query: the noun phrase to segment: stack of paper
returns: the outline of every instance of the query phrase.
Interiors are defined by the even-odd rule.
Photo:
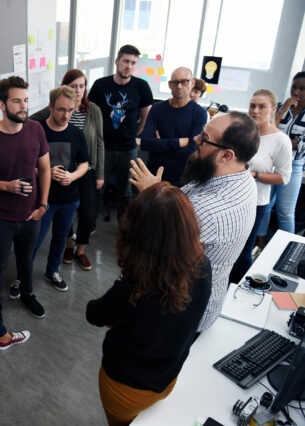
[[[263,329],[265,325],[272,299],[272,297],[269,293],[261,294],[260,295],[250,291],[247,291],[239,287],[239,289],[237,284],[231,283],[227,292],[222,308],[220,316],[242,323],[252,326],[259,329]]]

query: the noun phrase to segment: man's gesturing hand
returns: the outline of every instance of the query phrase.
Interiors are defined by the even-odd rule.
[[[165,167],[159,167],[155,176],[147,168],[142,160],[138,158],[136,161],[132,160],[130,161],[131,165],[130,172],[133,177],[128,180],[139,190],[137,191],[141,192],[148,187],[152,185],[161,181],[162,175]]]

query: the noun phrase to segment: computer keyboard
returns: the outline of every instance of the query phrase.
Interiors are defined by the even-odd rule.
[[[273,268],[276,271],[293,276],[297,276],[297,268],[300,261],[305,259],[305,244],[303,243],[291,241],[288,244]]]
[[[296,350],[297,346],[293,341],[273,331],[264,329],[258,333],[239,348],[233,351],[212,365],[216,368],[216,369],[241,387],[244,388],[249,388],[263,377],[270,371],[286,359]]]

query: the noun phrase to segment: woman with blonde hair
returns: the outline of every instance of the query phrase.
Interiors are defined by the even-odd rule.
[[[275,94],[270,89],[258,89],[252,96],[249,107],[249,114],[258,124],[260,131],[260,143],[258,151],[254,157],[249,162],[249,168],[252,175],[256,181],[258,194],[257,203],[256,219],[252,231],[240,256],[234,265],[230,275],[230,282],[238,283],[252,264],[252,258],[251,254],[254,247],[258,229],[268,211],[268,207],[270,199],[271,185],[286,185],[290,181],[292,156],[291,149],[291,143],[289,137],[278,129],[275,124],[275,116],[277,101]]]
[[[151,186],[138,195],[130,204],[121,219],[119,226],[120,231],[117,247],[118,264],[121,268],[120,277],[105,295],[88,303],[86,315],[89,322],[99,327],[106,326],[110,327],[106,334],[103,345],[103,355],[99,378],[100,396],[110,426],[127,426],[143,410],[159,400],[164,398],[171,392],[194,339],[198,325],[207,305],[211,290],[211,269],[199,237],[199,230],[194,210],[187,196],[177,187],[164,181]]]

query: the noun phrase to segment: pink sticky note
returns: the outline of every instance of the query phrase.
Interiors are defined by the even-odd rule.
[[[277,292],[271,291],[270,293],[273,297],[274,301],[278,307],[278,308],[282,309],[295,310],[297,309],[297,306],[294,301],[289,292]]]
[[[40,67],[46,67],[46,57],[41,57],[40,60]]]
[[[29,61],[29,68],[31,69],[35,69],[36,67],[36,60],[35,58],[31,58]]]

